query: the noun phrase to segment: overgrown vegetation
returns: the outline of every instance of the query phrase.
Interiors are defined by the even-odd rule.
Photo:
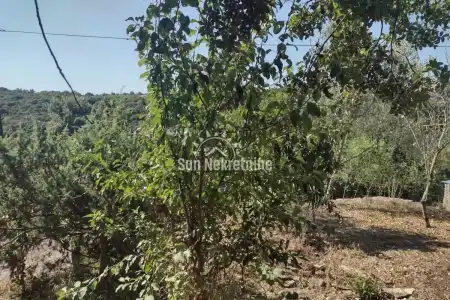
[[[379,195],[420,197],[428,226],[426,209],[441,175],[446,173],[447,114],[435,113],[431,119],[424,113],[438,99],[448,99],[449,67],[432,59],[424,64],[410,56],[413,50],[435,46],[447,39],[450,10],[448,2],[404,0],[392,1],[298,1],[170,0],[152,2],[143,16],[129,18],[127,32],[136,42],[140,65],[148,70],[140,76],[148,82],[147,106],[142,121],[136,117],[143,107],[141,96],[121,95],[102,100],[103,96],[85,95],[81,105],[71,102],[67,94],[38,93],[2,90],[2,104],[11,119],[5,119],[5,136],[0,141],[0,208],[1,258],[10,270],[12,297],[17,300],[26,298],[26,255],[45,241],[52,241],[70,262],[69,278],[58,294],[59,299],[223,299],[222,292],[231,290],[231,282],[241,282],[239,291],[233,297],[245,298],[253,293],[244,283],[246,277],[268,285],[287,285],[287,268],[298,266],[302,256],[289,248],[289,240],[274,238],[273,233],[281,232],[299,235],[316,226],[303,212],[305,205],[317,208],[326,205],[333,211],[331,199],[343,195]],[[199,145],[211,137],[219,137],[231,145],[236,159],[272,161],[273,168],[253,171],[224,169],[207,171],[208,151]],[[316,36],[318,31],[323,37],[297,64],[286,52],[291,43]],[[20,129],[16,124],[31,114],[39,119],[29,131]],[[200,170],[187,171],[180,168],[180,161],[199,160]],[[424,151],[419,144],[424,135],[437,137],[430,151]],[[418,134],[404,124],[435,128],[434,135]],[[275,54],[263,46],[272,34],[280,40]],[[288,20],[279,19],[277,12],[284,4],[291,7]],[[279,297],[294,300],[299,294],[284,292]],[[380,24],[380,33],[370,32],[374,24]],[[24,110],[17,109],[15,100],[22,100]],[[239,269],[241,275],[235,276],[226,271]],[[360,291],[367,294],[368,286],[362,286]]]

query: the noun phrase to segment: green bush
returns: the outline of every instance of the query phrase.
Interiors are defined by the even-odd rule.
[[[353,284],[353,291],[357,294],[359,299],[362,300],[373,300],[380,299],[381,295],[379,286],[378,285],[373,279],[361,277],[358,277],[354,279]]]

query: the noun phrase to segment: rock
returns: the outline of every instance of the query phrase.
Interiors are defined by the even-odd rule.
[[[318,271],[325,271],[326,268],[324,264],[314,264],[313,267]]]
[[[326,287],[326,283],[325,280],[316,278],[311,278],[311,281],[310,282],[312,287],[315,288],[324,288]]]
[[[297,282],[294,280],[290,280],[286,281],[283,285],[283,287],[288,288],[292,288],[297,286]]]
[[[321,279],[320,278],[317,282],[318,286],[322,288],[325,288],[326,287],[326,283],[325,280]]]
[[[413,288],[384,288],[383,291],[384,292],[391,295],[395,297],[395,299],[406,299],[408,298],[414,293],[415,289]]]

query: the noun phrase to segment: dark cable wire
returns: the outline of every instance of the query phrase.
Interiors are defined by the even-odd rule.
[[[60,33],[48,33],[47,31],[46,35],[57,36],[77,37],[88,38],[106,39],[125,40],[132,40],[132,39],[124,37],[103,36],[93,35],[72,34]],[[32,34],[41,35],[41,33],[40,32],[30,31],[14,30],[10,30],[0,29],[1,32],[14,33]]]
[[[69,87],[74,98],[81,111],[83,111],[83,109],[71,85],[64,74],[55,56],[47,39],[45,33],[40,15],[38,1],[34,0],[36,10],[36,14],[41,32],[43,38],[52,57],[60,74],[65,81]],[[87,116],[87,115],[85,116],[87,121],[92,124],[92,123]]]
[[[76,37],[87,38],[102,39],[123,40],[128,40],[132,41],[134,39],[123,37],[106,36],[92,35],[75,34],[57,33],[51,33],[47,32],[46,35],[57,36]],[[33,34],[37,34],[40,35],[43,33],[31,31],[13,30],[4,29],[0,29],[0,32],[11,33]],[[307,47],[311,47],[311,45],[307,44],[287,44],[287,46]],[[263,44],[266,46],[274,46],[272,47],[279,46],[276,44]]]
[[[49,36],[61,36],[72,37],[89,38],[100,39],[123,40],[127,40],[131,41],[134,39],[124,37],[110,36],[88,35],[78,34],[56,33],[51,33],[47,32],[46,35]],[[41,32],[29,31],[16,30],[0,29],[0,32],[10,33],[14,33],[31,34],[39,35],[43,34]],[[286,44],[286,46],[297,47],[314,47],[314,45],[308,44]],[[436,45],[436,47],[441,48],[449,48],[450,46],[450,45]],[[265,46],[274,47],[278,46],[278,44],[262,44]]]

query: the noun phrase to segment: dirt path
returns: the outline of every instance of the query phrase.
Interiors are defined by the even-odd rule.
[[[326,265],[327,280],[334,288],[321,290],[322,295],[318,295],[317,291],[311,295],[311,299],[356,299],[345,289],[349,287],[349,277],[356,274],[368,276],[377,280],[382,286],[389,287],[412,288],[416,290],[410,299],[421,300],[439,300],[450,299],[450,213],[435,209],[431,210],[432,229],[425,228],[421,215],[420,205],[403,200],[378,197],[365,199],[337,200],[336,204],[344,219],[341,225],[334,224],[336,231],[327,238],[329,245],[325,256],[319,263]],[[331,222],[328,218],[323,222]]]

